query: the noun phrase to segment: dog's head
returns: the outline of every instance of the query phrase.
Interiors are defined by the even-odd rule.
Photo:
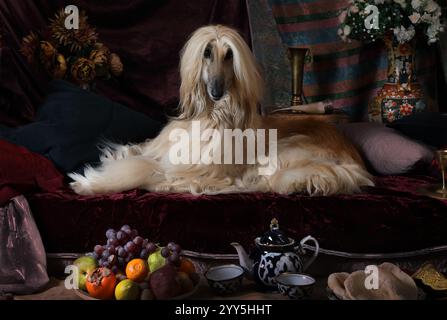
[[[182,50],[180,70],[181,75],[180,102],[181,111],[184,118],[191,118],[218,106],[226,104],[236,105],[244,109],[246,114],[254,112],[257,104],[261,99],[263,83],[255,60],[248,46],[239,34],[234,30],[224,26],[219,25],[203,27],[194,32]]]
[[[202,72],[202,81],[204,82],[208,96],[215,102],[219,101],[224,95],[228,94],[229,89],[233,86],[235,76],[233,60],[233,52],[231,47],[226,43],[214,39],[208,44],[203,53]]]

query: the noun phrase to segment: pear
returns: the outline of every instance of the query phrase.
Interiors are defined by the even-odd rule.
[[[166,258],[164,258],[161,254],[161,249],[163,248],[159,248],[158,250],[149,255],[147,262],[148,262],[149,270],[151,273],[154,272],[164,266],[165,266],[166,262]]]
[[[73,265],[77,267],[78,287],[80,289],[86,291],[86,281],[88,273],[94,270],[98,267],[98,264],[96,259],[90,256],[82,256],[74,261]]]

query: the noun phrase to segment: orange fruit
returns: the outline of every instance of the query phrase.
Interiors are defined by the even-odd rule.
[[[102,267],[94,270],[89,273],[86,280],[86,287],[88,292],[93,298],[102,299],[112,299],[114,294],[115,288],[117,281],[115,275],[111,270],[107,268]]]
[[[179,272],[183,272],[189,275],[196,273],[196,270],[194,265],[191,260],[184,258],[182,258],[180,264],[180,266],[178,270]]]
[[[145,260],[141,259],[132,259],[127,265],[125,270],[127,278],[136,282],[139,282],[144,281],[147,276],[149,272],[149,268],[147,263]]]

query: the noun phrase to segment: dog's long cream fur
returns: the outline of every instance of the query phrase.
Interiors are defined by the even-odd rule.
[[[364,168],[362,161],[354,147],[332,126],[318,121],[278,121],[277,119],[260,117],[255,110],[262,96],[263,83],[254,58],[245,42],[235,30],[222,26],[208,26],[199,29],[193,34],[183,49],[180,67],[181,80],[180,95],[180,116],[169,123],[155,139],[139,145],[115,146],[106,148],[103,153],[101,166],[97,168],[87,167],[83,175],[69,174],[73,181],[70,185],[77,193],[87,195],[123,191],[135,188],[141,188],[153,191],[204,193],[211,194],[217,193],[250,191],[275,192],[286,194],[297,192],[326,195],[340,193],[350,193],[359,191],[361,185],[373,185],[370,175]],[[273,175],[258,175],[258,165],[240,164],[187,164],[173,165],[169,159],[169,151],[174,142],[169,140],[169,135],[174,129],[182,128],[190,132],[192,121],[200,121],[201,129],[217,129],[221,133],[225,129],[266,129],[273,128],[278,130],[278,168]],[[226,90],[220,99],[214,99],[212,94],[216,79],[220,79],[219,86]],[[202,141],[201,146],[206,148],[207,142]]]

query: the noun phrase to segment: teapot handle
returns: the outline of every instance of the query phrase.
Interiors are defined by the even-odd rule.
[[[306,242],[311,241],[314,243],[315,247],[315,251],[312,257],[305,263],[303,267],[303,271],[304,271],[314,262],[317,257],[319,253],[319,244],[317,240],[313,237],[311,236],[307,236],[301,240],[300,243],[300,247],[304,252],[304,250],[303,246]]]

